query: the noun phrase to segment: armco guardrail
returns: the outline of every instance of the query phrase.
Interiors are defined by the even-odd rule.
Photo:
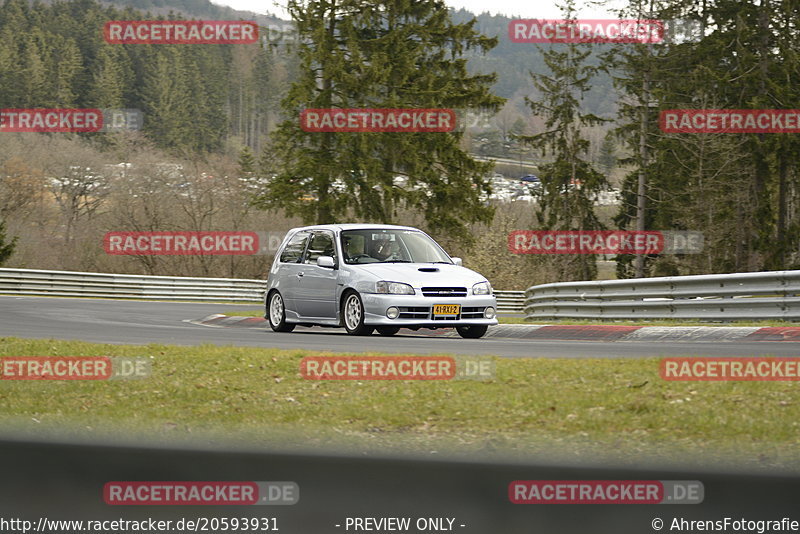
[[[262,302],[267,280],[216,278],[175,277],[41,270],[0,268],[0,293],[11,293],[23,295],[141,299],[221,301]],[[524,291],[495,291],[500,311],[522,311],[524,300]]]
[[[266,284],[266,280],[253,280],[241,279],[174,277],[59,271],[54,271],[1,268],[0,273],[0,293],[11,293],[25,295],[143,299],[257,302],[262,300]]]
[[[800,270],[745,273],[684,276],[602,281],[554,283],[534,286],[527,289],[524,310],[527,318],[538,319],[557,318],[618,319],[660,319],[664,318],[721,320],[740,319],[748,320],[769,319],[800,320]]]
[[[521,313],[523,310],[525,302],[525,291],[502,291],[494,290],[494,294],[497,300],[497,305],[498,311],[507,312],[514,312]]]

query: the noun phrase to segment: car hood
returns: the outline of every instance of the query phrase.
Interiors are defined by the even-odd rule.
[[[361,265],[348,265],[347,267],[362,276],[367,274],[373,276],[375,281],[382,280],[407,283],[415,288],[435,286],[458,287],[463,286],[469,289],[476,283],[486,281],[485,277],[476,272],[464,267],[451,264],[409,263],[374,263]]]

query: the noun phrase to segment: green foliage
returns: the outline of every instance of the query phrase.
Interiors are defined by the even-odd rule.
[[[479,32],[490,37],[499,37],[498,45],[483,55],[469,54],[468,69],[470,73],[497,72],[497,78],[491,89],[495,94],[510,99],[519,94],[521,89],[528,90],[529,82],[529,72],[542,72],[547,69],[543,53],[552,48],[557,48],[562,45],[540,45],[515,43],[508,39],[508,27],[513,18],[501,15],[492,15],[486,12],[476,16],[464,9],[452,11],[452,20],[457,23],[466,22],[474,18],[477,20],[475,27]],[[592,85],[584,95],[582,108],[588,112],[611,118],[616,110],[618,94],[614,91],[611,77],[606,72],[598,72],[592,81]],[[596,45],[591,48],[587,64],[594,66],[600,66],[602,53],[608,45]]]
[[[539,176],[543,183],[539,193],[537,215],[541,228],[549,230],[599,230],[603,227],[594,211],[593,201],[595,194],[608,188],[608,180],[585,159],[590,143],[583,136],[583,130],[587,127],[604,123],[606,119],[581,111],[581,102],[599,69],[586,63],[591,52],[589,44],[566,44],[542,52],[549,74],[531,73],[532,79],[542,98],[536,101],[526,98],[526,102],[534,114],[544,117],[546,130],[540,134],[519,137],[539,150],[543,158],[550,156],[553,161],[539,166]],[[591,280],[597,275],[594,255],[579,255],[573,258],[558,258],[553,261],[560,274],[559,279],[572,279]],[[572,0],[568,0],[563,7],[563,19],[572,20],[575,12]]]
[[[334,222],[350,215],[382,223],[392,222],[399,205],[421,211],[430,228],[469,241],[465,223],[490,220],[493,211],[479,200],[480,193],[489,191],[485,177],[492,165],[475,161],[459,146],[463,133],[308,133],[299,128],[298,113],[304,108],[412,108],[497,109],[504,101],[488,92],[495,75],[468,75],[463,55],[470,51],[486,51],[496,45],[496,39],[485,38],[473,29],[474,23],[453,24],[443,3],[434,0],[369,2],[362,0],[336,1],[289,2],[289,9],[300,34],[300,73],[282,104],[287,119],[279,125],[274,147],[282,167],[261,201],[263,207],[280,206],[310,222]],[[407,179],[403,189],[393,183],[398,175]]]
[[[263,90],[251,83],[243,92],[237,81],[231,59],[235,45],[170,46],[150,45],[109,45],[102,40],[102,26],[107,20],[155,19],[153,15],[129,9],[106,8],[94,0],[59,1],[30,7],[22,0],[0,0],[0,108],[44,108],[48,107],[121,108],[141,109],[145,115],[145,133],[160,147],[183,153],[205,153],[221,150],[226,136],[240,132],[230,124],[247,123],[251,125],[248,143],[255,146],[266,133],[265,109],[233,107],[229,103],[242,100],[250,102],[263,96]],[[267,57],[271,52],[254,45],[237,67],[236,74],[257,72],[260,81],[271,78],[273,65]],[[185,8],[205,9],[209,13],[232,13],[232,10],[198,2],[186,2]]]
[[[622,204],[614,220],[620,229],[635,229],[638,172],[647,176],[645,228],[659,230],[703,230],[706,250],[702,255],[647,258],[645,274],[683,274],[800,268],[800,137],[789,134],[663,134],[658,127],[659,110],[685,108],[800,109],[800,8],[797,0],[745,1],[709,0],[700,4],[678,0],[631,0],[622,17],[637,17],[653,4],[649,18],[694,20],[703,30],[699,39],[644,45],[548,45],[537,47],[507,40],[508,17],[449,10],[440,1],[294,0],[289,5],[301,36],[295,48],[227,45],[179,46],[105,44],[100,30],[106,20],[156,19],[144,10],[208,19],[238,19],[237,13],[204,0],[122,0],[113,8],[94,0],[38,2],[0,0],[0,108],[59,107],[135,108],[145,111],[145,136],[158,148],[200,159],[230,147],[246,146],[258,159],[259,175],[278,175],[261,198],[261,206],[280,207],[309,221],[327,222],[349,218],[393,223],[403,211],[421,215],[438,236],[469,238],[468,223],[489,220],[493,211],[479,199],[490,190],[485,178],[491,166],[473,161],[466,152],[467,139],[461,134],[392,133],[312,134],[301,131],[296,116],[305,107],[448,107],[460,110],[496,111],[503,97],[520,98],[526,88],[532,111],[550,122],[530,143],[548,155],[537,172],[544,180],[539,223],[550,228],[599,228],[590,199],[606,179],[586,162],[587,140],[598,133],[585,128],[617,114],[616,139],[605,139],[599,149],[599,168],[607,177],[615,162],[629,173],[622,181]],[[526,124],[511,117],[501,129],[476,134],[472,150],[483,155],[517,155],[508,148],[524,133]],[[586,256],[559,270],[553,278],[591,276]],[[619,257],[619,277],[632,276],[631,257]],[[529,70],[538,82],[525,88]],[[113,136],[98,137],[110,146]]]
[[[608,177],[611,172],[617,165],[616,149],[613,135],[606,135],[600,147],[600,152],[598,162],[604,173]]]
[[[657,3],[652,18],[696,20],[702,31],[696,40],[620,47],[609,64],[616,68],[618,85],[628,96],[621,107],[621,126],[616,132],[634,156],[628,161],[646,172],[648,209],[644,219],[648,230],[702,230],[705,234],[705,252],[695,256],[649,258],[648,274],[687,274],[800,268],[800,174],[794,164],[800,154],[800,141],[793,134],[663,134],[658,128],[658,110],[671,109],[796,109],[800,106],[798,54],[800,48],[798,3],[794,0],[759,3],[715,0],[696,5],[672,0]],[[635,221],[636,179],[631,174],[623,185],[624,202],[615,220],[620,228],[631,228]],[[649,160],[643,162],[639,155],[639,132],[643,112],[647,120],[646,143]],[[621,258],[619,276],[631,276],[630,258]],[[650,85],[652,102],[643,102],[640,98],[645,77]],[[638,2],[630,2],[628,15],[642,9]]]
[[[10,258],[14,251],[18,238],[15,237],[9,241],[6,234],[6,230],[5,221],[0,221],[0,267]]]
[[[240,173],[244,176],[253,176],[256,171],[256,163],[255,158],[252,152],[248,146],[246,146],[241,150],[238,162],[239,168]]]

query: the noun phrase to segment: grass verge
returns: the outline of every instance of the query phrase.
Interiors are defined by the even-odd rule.
[[[454,453],[529,457],[533,455],[596,461],[600,459],[631,463],[644,457],[673,462],[706,465],[714,463],[798,469],[800,457],[800,383],[784,382],[665,382],[658,377],[658,359],[496,359],[496,378],[486,381],[307,381],[297,373],[301,357],[320,354],[309,351],[210,346],[186,347],[160,345],[124,346],[65,341],[0,338],[0,356],[135,356],[152,358],[153,375],[145,379],[108,381],[0,381],[0,426],[27,432],[63,430],[81,435],[129,435],[213,441],[222,438],[273,446],[340,447],[361,452]]]

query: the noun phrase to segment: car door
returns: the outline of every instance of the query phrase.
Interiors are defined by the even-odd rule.
[[[338,276],[338,255],[336,251],[334,232],[326,230],[312,232],[303,262],[301,276],[298,277],[297,306],[300,315],[307,318],[332,319],[336,317],[337,308],[336,299]],[[336,267],[332,268],[317,266],[317,259],[322,256],[332,256]]]
[[[287,317],[293,317],[298,313],[297,300],[300,279],[306,266],[301,263],[311,234],[309,231],[301,231],[292,236],[281,251],[279,258],[277,277],[278,282],[274,287],[280,291],[284,301]]]

